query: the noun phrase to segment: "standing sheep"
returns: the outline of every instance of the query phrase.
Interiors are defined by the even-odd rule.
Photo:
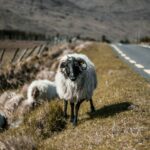
[[[31,103],[34,105],[37,102],[41,100],[50,100],[57,97],[57,95],[55,83],[48,80],[36,80],[34,81],[30,84],[30,85],[28,89],[27,96],[28,100],[27,98],[28,103],[32,104]]]
[[[61,58],[60,62],[55,78],[57,92],[60,98],[60,99],[64,99],[64,115],[66,118],[67,114],[67,101],[70,100],[71,112],[71,122],[73,122],[73,125],[77,125],[78,113],[81,103],[85,100],[89,100],[90,102],[91,111],[92,113],[95,109],[92,100],[93,92],[94,90],[97,86],[97,79],[94,64],[90,61],[88,57],[82,54],[78,54],[74,53],[75,54],[70,54],[66,55]],[[74,113],[74,104],[76,101],[75,108],[75,116]]]

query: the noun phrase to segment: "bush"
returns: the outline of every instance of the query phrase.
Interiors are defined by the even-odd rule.
[[[103,42],[110,43],[112,42],[104,35],[102,35],[101,41]]]
[[[4,40],[2,39],[8,39],[13,40],[11,39],[20,40],[46,40],[46,36],[45,34],[30,32],[23,31],[17,30],[11,30],[3,29],[5,30],[0,30],[0,39]]]
[[[36,136],[41,136],[39,137],[46,139],[44,138],[50,137],[53,133],[53,132],[57,131],[61,131],[65,126],[65,121],[63,117],[63,112],[61,107],[56,103],[58,102],[50,102],[52,103],[45,102],[42,106],[38,108],[29,115],[30,116],[25,119],[25,124],[29,129],[30,127],[31,132],[35,132],[32,134],[36,134]]]
[[[120,43],[125,44],[129,44],[130,43],[129,39],[125,38],[127,39],[121,40],[120,39]]]
[[[45,102],[40,106],[36,108],[25,117],[24,122],[20,127],[12,129],[10,129],[0,135],[0,149],[13,149],[18,150],[23,149],[36,149],[41,145],[43,141],[53,135],[54,132],[57,132],[62,130],[63,129],[64,129],[66,123],[63,117],[63,112],[61,107],[58,103],[58,101],[53,101],[51,102]]]
[[[150,41],[150,37],[146,36],[142,38],[141,37],[140,42],[142,42],[149,43]]]

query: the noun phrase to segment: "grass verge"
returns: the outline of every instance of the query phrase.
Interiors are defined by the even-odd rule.
[[[98,86],[94,94],[93,98],[96,108],[96,112],[93,114],[88,113],[90,109],[89,106],[89,102],[84,102],[80,108],[79,117],[79,125],[74,129],[68,120],[67,127],[65,122],[62,117],[62,101],[54,101],[49,103],[45,103],[41,106],[32,112],[26,117],[23,125],[16,129],[11,129],[1,134],[0,139],[1,145],[4,144],[9,148],[9,146],[15,149],[22,149],[63,150],[107,150],[111,149],[113,150],[120,149],[127,150],[132,149],[145,150],[150,148],[149,140],[150,136],[149,118],[150,114],[149,110],[150,90],[150,84],[137,74],[135,73],[114,54],[111,48],[107,45],[94,43],[81,52],[85,54],[95,63],[98,80]]]
[[[22,149],[24,150],[29,149],[27,150],[34,149],[38,149],[36,148],[40,147],[40,143],[44,140],[51,137],[53,134],[64,129],[65,127],[66,122],[63,118],[63,114],[62,108],[58,101],[54,101],[52,102],[45,102],[40,106],[31,112],[25,117],[24,121],[20,127],[14,129],[10,129],[1,134],[0,139],[0,149],[13,149],[18,150]]]
[[[149,141],[150,137],[149,118],[150,113],[149,111],[150,89],[150,84],[137,74],[135,73],[114,54],[112,50],[108,45],[102,44],[94,44],[83,50],[82,53],[86,54],[94,63],[96,66],[96,70],[98,78],[98,86],[93,97],[95,106],[97,110],[94,114],[86,113],[90,110],[88,102],[84,102],[81,107],[80,112],[79,118],[79,122],[78,127],[74,128],[68,123],[67,129],[45,140],[42,144],[43,149],[49,149],[50,146],[52,149],[65,150],[94,150],[122,149],[126,150],[133,149],[140,149],[142,150],[150,148]]]

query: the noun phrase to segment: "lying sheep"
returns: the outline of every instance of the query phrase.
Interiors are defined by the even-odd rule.
[[[32,103],[33,105],[40,101],[41,100],[50,100],[56,97],[57,97],[57,95],[55,83],[48,80],[36,80],[32,82],[28,89],[27,95],[27,99],[28,103]]]
[[[70,54],[66,55],[61,58],[60,62],[55,78],[56,85],[57,91],[58,94],[61,99],[64,99],[65,104],[64,107],[64,115],[67,116],[67,101],[70,100],[71,110],[71,123],[72,121],[75,126],[77,124],[78,112],[79,109],[81,104],[85,99],[90,101],[90,105],[92,113],[95,109],[92,101],[92,97],[94,89],[97,87],[97,79],[94,64],[90,61],[88,57],[82,54],[78,54],[74,53],[75,54]],[[74,104],[76,101],[75,110],[75,117],[74,114]]]

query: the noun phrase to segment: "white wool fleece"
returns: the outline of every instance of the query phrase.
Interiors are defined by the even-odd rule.
[[[32,82],[29,87],[28,90],[27,95],[29,104],[31,102],[37,101],[42,99],[43,100],[50,100],[56,97],[57,97],[56,87],[55,82],[52,82],[48,80],[36,80]],[[32,93],[35,87],[36,88],[39,90],[39,95],[35,101],[33,97],[32,98]]]
[[[66,55],[61,58],[60,63],[66,61],[68,56],[70,57],[79,58],[83,59],[86,63],[87,65],[86,71],[85,69],[78,77],[76,81],[72,81],[68,78],[66,79],[60,69],[60,65],[59,65],[55,78],[56,87],[58,95],[59,95],[60,99],[70,100],[73,101],[74,99],[79,100],[86,99],[88,100],[92,98],[93,92],[94,90],[97,86],[97,79],[95,70],[95,66],[94,65],[89,59],[86,55],[74,53],[75,54],[70,54]]]

